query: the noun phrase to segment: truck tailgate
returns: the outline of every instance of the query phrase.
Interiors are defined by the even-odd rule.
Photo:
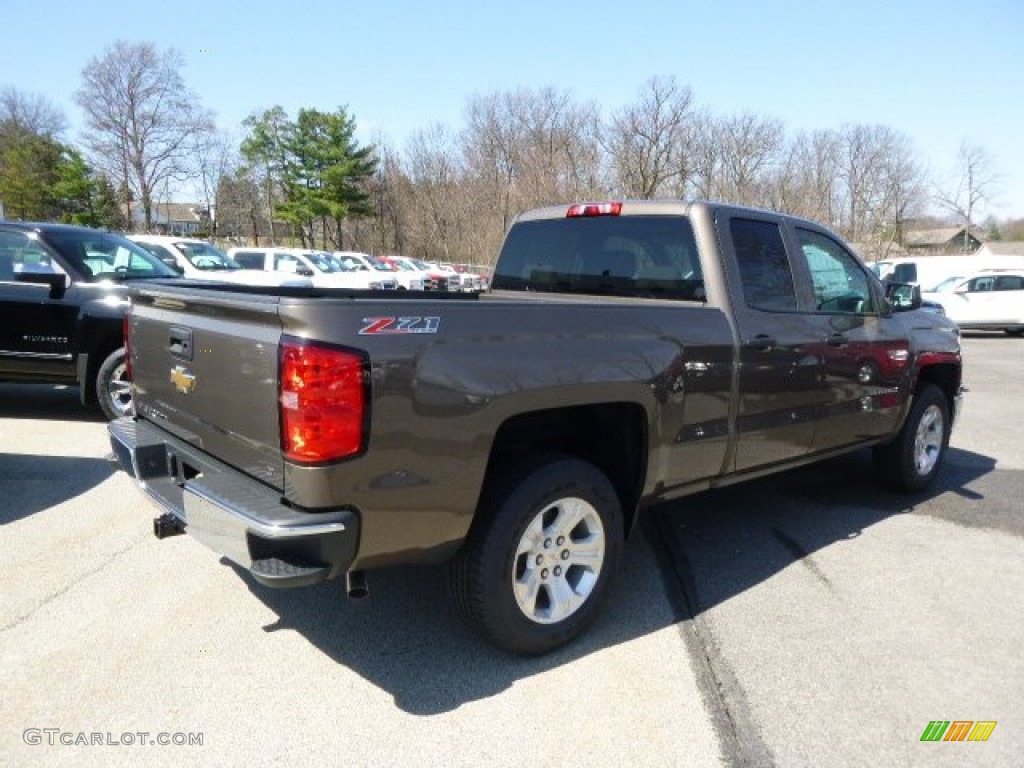
[[[129,347],[137,413],[154,424],[278,490],[284,486],[278,407],[278,345],[281,333],[277,296],[249,293],[239,294],[222,291],[199,291],[160,287],[139,290],[133,297],[128,321]]]

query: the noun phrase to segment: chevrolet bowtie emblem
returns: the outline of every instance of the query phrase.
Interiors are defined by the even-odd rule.
[[[178,391],[184,394],[188,394],[195,389],[195,376],[184,367],[179,365],[172,369],[170,373],[170,381]]]

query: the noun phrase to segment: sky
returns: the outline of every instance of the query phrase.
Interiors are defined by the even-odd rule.
[[[280,104],[293,119],[301,107],[332,111],[342,106],[355,118],[363,144],[382,138],[400,150],[414,132],[440,124],[457,131],[463,126],[465,108],[472,97],[513,90],[551,87],[581,102],[594,101],[606,116],[638,99],[644,84],[654,77],[672,77],[692,90],[695,104],[718,116],[751,113],[781,120],[789,136],[803,130],[836,129],[848,123],[884,125],[908,135],[928,172],[948,189],[956,182],[958,149],[966,141],[985,150],[998,181],[980,216],[1024,218],[1024,2],[1020,0],[860,0],[856,2],[769,0],[624,0],[617,2],[401,0],[349,0],[123,2],[119,0],[4,0],[0,85],[42,95],[65,112],[69,126],[64,140],[77,141],[83,118],[74,100],[84,66],[118,39],[178,49],[185,56],[182,76],[223,129],[241,138],[241,121],[250,114]]]

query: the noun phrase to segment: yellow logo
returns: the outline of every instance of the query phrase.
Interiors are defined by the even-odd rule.
[[[175,389],[184,394],[188,394],[194,390],[195,386],[195,376],[184,367],[179,365],[172,369],[170,373],[170,382],[174,385]]]

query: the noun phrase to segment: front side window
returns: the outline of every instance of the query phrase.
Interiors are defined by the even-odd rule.
[[[993,276],[983,276],[972,279],[968,282],[967,289],[968,292],[987,292],[993,290],[995,279]]]
[[[828,236],[798,227],[797,231],[802,250],[812,277],[815,307],[819,312],[867,314],[875,312],[872,292],[866,272],[853,255]]]
[[[730,231],[740,272],[745,302],[752,308],[770,311],[789,311],[798,309],[797,299],[792,271],[779,227],[775,223],[751,219],[733,218],[730,222]]]

